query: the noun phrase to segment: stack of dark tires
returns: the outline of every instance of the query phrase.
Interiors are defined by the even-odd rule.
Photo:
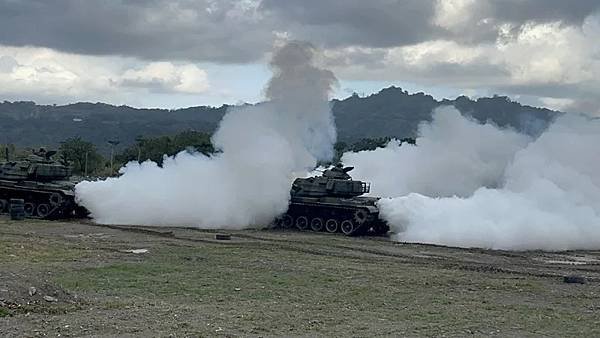
[[[9,212],[10,214],[10,218],[13,220],[24,220],[25,218],[25,212],[24,207],[25,203],[23,199],[10,199],[10,208]]]

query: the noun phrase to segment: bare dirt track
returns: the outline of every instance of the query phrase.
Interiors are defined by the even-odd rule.
[[[453,248],[391,242],[383,238],[349,238],[324,234],[260,230],[228,231],[233,237],[228,241],[215,240],[215,232],[180,228],[106,227],[81,222],[11,221],[4,217],[0,219],[0,337],[42,336],[244,336],[491,336],[596,336],[600,334],[600,251],[544,252],[511,252]],[[563,276],[572,274],[586,276],[587,284],[563,284]]]

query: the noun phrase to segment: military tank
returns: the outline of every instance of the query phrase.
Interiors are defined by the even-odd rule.
[[[75,203],[74,187],[76,182],[71,180],[71,167],[55,161],[50,158],[57,152],[41,150],[34,153],[24,160],[10,161],[6,153],[6,161],[0,163],[0,213],[8,213],[10,199],[23,199],[26,218],[56,219],[87,215],[87,211]]]
[[[379,218],[379,210],[376,203],[380,198],[360,196],[370,192],[370,183],[352,179],[348,172],[354,168],[338,165],[324,171],[321,176],[305,178],[298,178],[292,183],[290,204],[287,212],[277,219],[277,225],[284,228],[296,228],[300,230],[305,230],[318,232],[341,233],[348,236],[366,235],[370,234],[375,235],[386,234],[389,230],[389,226]]]

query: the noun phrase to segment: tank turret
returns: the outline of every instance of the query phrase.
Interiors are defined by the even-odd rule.
[[[33,180],[43,182],[47,182],[59,180],[69,180],[72,173],[70,167],[52,160],[51,157],[57,152],[53,151],[47,152],[43,148],[39,151],[32,154],[25,160],[17,161],[7,161],[0,164],[0,179],[5,180],[19,181],[26,180]]]
[[[297,178],[292,185],[291,197],[322,197],[326,196],[345,197],[356,197],[370,192],[370,186],[368,183],[352,179],[348,173],[354,167],[342,167],[338,165],[330,169],[325,170],[322,175],[318,177],[302,178]]]
[[[351,180],[351,176],[347,173],[350,171],[354,169],[354,167],[345,167],[344,168],[342,164],[337,164],[337,165],[331,168],[324,171],[322,176],[325,177],[335,179]]]
[[[353,167],[344,167],[339,164],[333,167],[323,171],[322,175],[305,178],[298,178],[293,182],[290,195],[291,195],[288,211],[280,217],[277,224],[285,228],[295,227],[301,230],[324,231],[332,233],[341,232],[346,235],[383,234],[389,230],[388,225],[379,218],[379,211],[376,204],[379,198],[361,196],[370,192],[370,184],[359,180],[353,180],[349,174]]]

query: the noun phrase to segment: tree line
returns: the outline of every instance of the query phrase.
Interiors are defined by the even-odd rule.
[[[111,141],[111,153],[107,155],[100,152],[97,145],[80,137],[72,137],[61,142],[53,159],[71,167],[74,175],[83,176],[105,177],[115,175],[120,167],[131,161],[142,161],[151,160],[162,166],[164,156],[172,156],[182,151],[198,152],[208,155],[215,151],[210,139],[210,134],[196,131],[186,131],[170,136],[146,137],[140,136],[136,138],[135,143],[120,151],[115,151],[114,148],[118,142]],[[9,160],[16,160],[25,159],[37,149],[27,148],[19,148],[12,144],[0,145],[0,150],[3,158],[8,155]]]
[[[79,137],[74,137],[64,140],[60,145],[54,159],[66,165],[71,166],[74,176],[105,177],[116,175],[119,168],[132,161],[142,162],[150,159],[161,166],[165,156],[173,156],[182,151],[197,152],[206,155],[214,154],[216,150],[211,141],[211,135],[208,133],[189,130],[170,136],[146,137],[139,136],[135,139],[135,143],[119,151],[115,151],[117,141],[110,141],[111,150],[110,155],[101,154],[97,145]],[[390,141],[392,137],[383,137],[381,138],[364,138],[354,143],[338,142],[334,145],[335,156],[332,162],[338,162],[344,152],[353,151],[373,150],[379,147],[385,147]],[[2,156],[8,155],[10,160],[24,159],[37,149],[15,147],[15,145],[0,145],[0,149]],[[414,143],[414,139],[405,138],[402,142]]]

